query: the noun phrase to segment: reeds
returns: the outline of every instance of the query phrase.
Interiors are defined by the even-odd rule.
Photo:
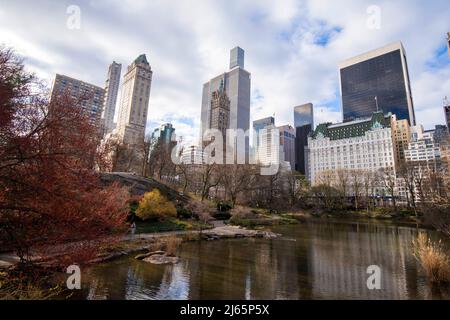
[[[450,258],[449,253],[447,253],[442,242],[443,241],[434,242],[424,233],[419,233],[417,239],[413,241],[413,253],[416,259],[418,260],[426,274],[426,275],[430,282],[435,283],[450,282]]]

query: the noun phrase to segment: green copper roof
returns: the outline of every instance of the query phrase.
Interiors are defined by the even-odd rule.
[[[137,63],[142,63],[149,64],[146,58],[146,55],[144,54],[142,54],[136,58],[135,61]]]
[[[310,135],[314,139],[322,137],[327,137],[331,140],[337,140],[350,138],[364,136],[366,132],[372,129],[385,128],[390,128],[391,124],[391,114],[384,116],[382,112],[374,112],[371,118],[361,120],[357,120],[346,123],[333,124],[329,123],[325,123],[318,125],[314,132]]]

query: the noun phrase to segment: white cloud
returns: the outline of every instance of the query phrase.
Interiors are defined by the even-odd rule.
[[[239,44],[246,52],[246,67],[252,74],[252,119],[269,116],[275,113],[277,124],[293,123],[293,106],[309,102],[315,103],[316,122],[340,120],[338,70],[339,61],[397,40],[403,40],[407,53],[418,122],[429,128],[443,121],[441,102],[443,96],[449,95],[449,64],[444,64],[438,69],[429,67],[429,62],[436,59],[436,52],[444,43],[445,32],[450,31],[450,8],[445,0],[423,2],[419,0],[379,1],[292,0],[230,1],[185,0],[175,1],[79,1],[82,19],[81,30],[66,29],[66,8],[72,1],[46,1],[32,2],[20,0],[2,3],[0,26],[0,40],[17,48],[25,56],[31,68],[47,78],[57,72],[70,75],[103,86],[108,64],[113,60],[121,62],[124,70],[135,57],[145,52],[154,72],[149,109],[149,123],[173,121],[178,133],[192,140],[198,134],[202,84],[212,77],[227,70],[229,49]],[[367,6],[377,4],[381,10],[381,30],[367,29]],[[189,119],[195,126],[190,127],[184,119]]]

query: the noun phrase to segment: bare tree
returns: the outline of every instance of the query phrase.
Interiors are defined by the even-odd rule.
[[[360,170],[352,170],[348,173],[350,173],[350,181],[352,189],[352,193],[354,197],[355,203],[355,209],[357,210],[359,209],[360,197],[363,184],[362,181],[362,171]]]
[[[222,179],[221,183],[225,189],[225,194],[230,196],[230,199],[233,207],[235,206],[238,198],[243,192],[247,190],[250,184],[254,181],[253,176],[253,171],[251,165],[239,164],[232,164],[230,165],[224,165],[220,166],[220,170]]]
[[[394,171],[389,168],[384,168],[380,170],[380,178],[385,189],[389,195],[392,199],[393,204],[395,211],[397,207],[396,202],[396,177]]]
[[[410,163],[403,163],[400,167],[399,172],[399,176],[402,180],[407,193],[409,195],[408,206],[409,207],[413,207],[414,210],[417,215],[416,205],[415,182],[415,176],[416,174],[414,168],[414,164]]]
[[[285,174],[288,186],[289,200],[291,207],[296,205],[299,200],[303,196],[307,193],[307,189],[309,184],[305,176],[298,172],[294,171],[290,171]]]

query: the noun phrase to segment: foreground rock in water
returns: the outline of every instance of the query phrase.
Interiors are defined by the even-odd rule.
[[[152,251],[154,252],[150,252],[136,255],[135,258],[135,259],[140,260],[144,260],[144,259],[153,255],[160,254],[158,255],[162,255],[166,252],[162,251]]]
[[[246,229],[236,226],[223,226],[221,227],[217,227],[213,229],[204,231],[202,234],[202,238],[208,240],[214,240],[230,238],[241,238],[252,237],[269,239],[273,239],[281,236],[272,232],[259,230],[250,230]]]
[[[165,256],[167,255],[161,254],[154,254],[142,260],[143,261],[148,262],[154,264],[175,264],[179,262],[179,258],[177,257]]]

